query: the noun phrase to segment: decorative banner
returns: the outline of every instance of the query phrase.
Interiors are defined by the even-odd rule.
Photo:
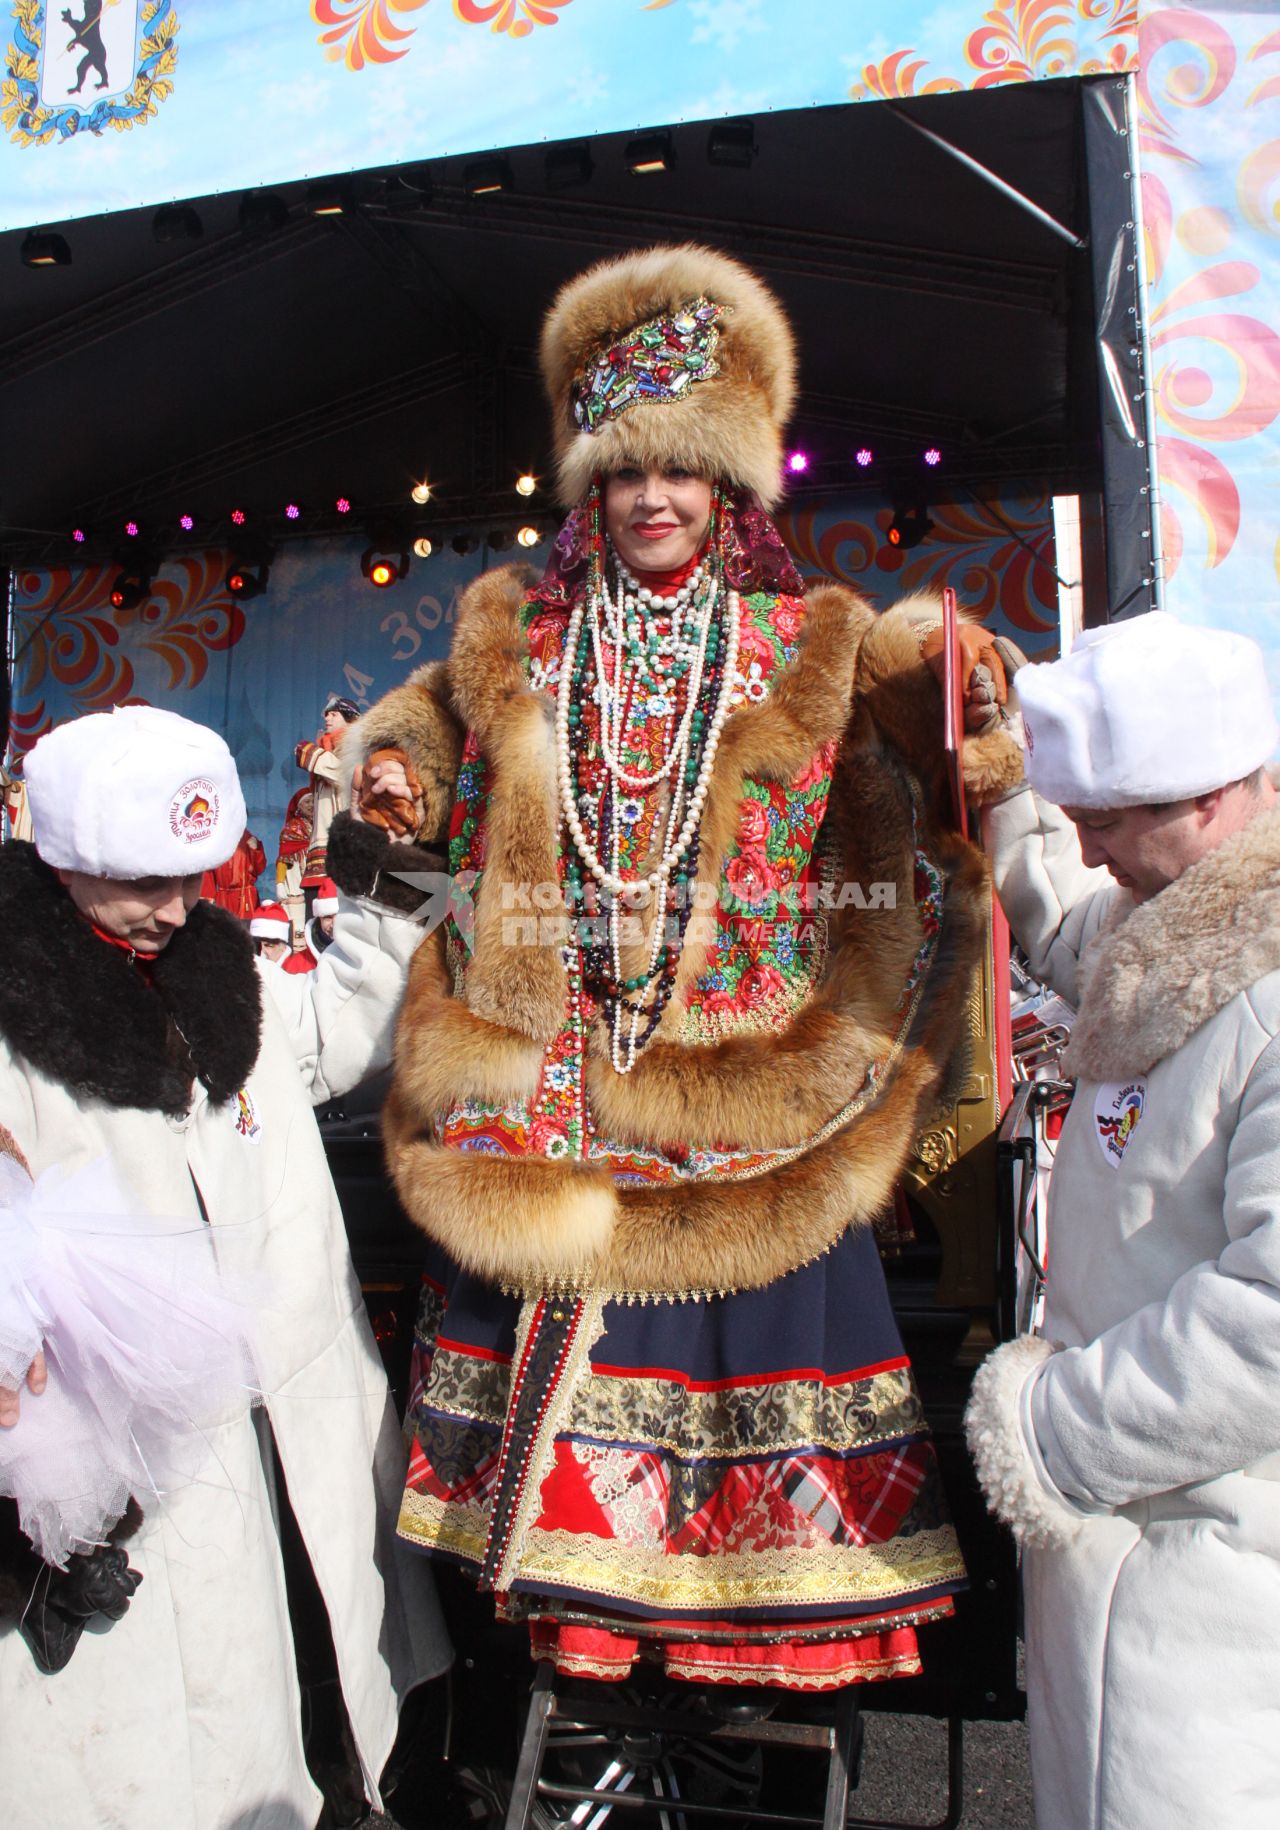
[[[91,214],[403,162],[670,123],[1126,69],[1136,56],[1135,0],[967,0],[948,8],[929,0],[893,0],[879,6],[832,5],[832,0],[270,0],[0,0],[0,49],[6,53],[0,104],[0,229],[50,224]]]
[[[152,703],[207,724],[225,734],[241,772],[251,829],[265,845],[270,883],[288,801],[308,780],[294,760],[297,744],[317,737],[325,698],[336,691],[365,709],[424,662],[448,654],[458,594],[478,573],[503,560],[483,550],[461,558],[448,549],[412,566],[406,579],[377,590],[359,577],[360,541],[287,544],[272,563],[269,590],[248,602],[230,597],[224,586],[230,555],[211,551],[166,562],[146,602],[133,609],[112,609],[108,595],[118,568],[22,569],[15,574],[11,754],[21,757],[48,728],[71,717],[125,703]],[[955,587],[962,607],[1034,655],[1056,649],[1056,601],[1050,502],[1043,497],[986,505],[934,507],[934,531],[923,545],[904,553],[886,540],[891,509],[848,504],[781,515],[781,531],[806,576],[841,578],[881,609],[916,591]],[[528,554],[535,567],[545,563],[545,546]]]
[[[53,18],[44,0],[17,0],[0,115],[12,141],[20,146],[42,145],[84,134],[101,136],[108,127],[120,132],[147,123],[173,89],[172,75],[176,67],[178,20],[172,0],[79,0],[83,10],[78,18],[69,6]]]
[[[885,7],[879,38],[890,32],[901,47],[866,64],[849,92],[854,100],[895,98],[952,92],[1042,79],[1117,74],[1135,67],[1138,15],[1136,0],[998,0],[982,14],[975,6],[973,19],[957,43],[956,28],[960,9],[921,9],[921,18],[911,19],[912,7]]]
[[[1280,562],[1275,485],[1280,459],[1280,35],[1275,8],[1238,4],[1144,9],[1140,32],[1141,70],[1138,80],[1152,377],[1155,393],[1166,607],[1187,621],[1227,627],[1255,636],[1265,650],[1271,682],[1280,702]]]

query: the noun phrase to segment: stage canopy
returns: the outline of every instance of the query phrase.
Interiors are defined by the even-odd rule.
[[[785,0],[323,0],[253,8],[233,0],[78,0],[66,9],[20,0],[9,6],[0,151],[0,394],[7,441],[0,556],[15,564],[67,561],[73,527],[89,533],[90,561],[112,561],[131,520],[165,553],[224,545],[238,506],[271,538],[337,532],[332,505],[344,494],[365,510],[403,505],[415,479],[438,485],[427,519],[514,524],[513,475],[546,472],[546,436],[532,353],[539,318],[557,284],[591,258],[657,239],[696,237],[742,254],[777,287],[796,319],[803,355],[797,500],[998,499],[1013,491],[1104,493],[1109,506],[1108,611],[1148,607],[1163,554],[1166,604],[1186,617],[1245,625],[1280,654],[1273,494],[1280,392],[1277,278],[1280,46],[1273,8],[1252,2],[1162,8],[1145,0],[898,0],[879,6]],[[33,270],[18,261],[28,226],[61,234],[72,264]],[[1141,490],[1154,443],[1163,514]],[[173,199],[193,207],[196,221],[158,216]],[[644,160],[633,145],[658,133],[660,157]],[[545,489],[527,506],[550,516]]]

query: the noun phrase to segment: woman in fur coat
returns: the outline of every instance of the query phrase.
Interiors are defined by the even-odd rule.
[[[1151,613],[1083,637],[1064,661],[1020,670],[1031,783],[989,811],[986,826],[1002,903],[1038,974],[1079,1009],[1063,1064],[1078,1082],[1051,1176],[1046,1334],[1004,1345],[978,1373],[968,1415],[970,1441],[988,1497],[1024,1543],[1029,1719],[1038,1830],[1270,1830],[1280,1819],[1280,1098],[1280,803],[1260,769],[1278,737],[1262,656],[1253,642]]]
[[[384,1137],[401,1200],[431,1240],[409,1417],[414,1445],[399,1529],[408,1542],[466,1567],[562,1670],[619,1679],[642,1654],[681,1678],[819,1688],[918,1670],[915,1623],[947,1614],[964,1574],[918,1398],[888,1304],[872,1228],[961,1057],[989,887],[981,858],[946,825],[938,696],[908,616],[875,617],[846,589],[804,586],[766,511],[776,498],[795,367],[790,330],[775,297],[732,259],[690,246],[655,249],[594,268],[563,289],[541,341],[564,500],[574,505],[541,580],[513,567],[481,577],[461,602],[453,651],[372,709],[347,742],[386,769],[408,762],[421,786],[411,821],[427,841],[448,835],[452,916],[414,959]],[[976,792],[1002,786],[1017,755],[1000,735],[972,746],[966,759]]]

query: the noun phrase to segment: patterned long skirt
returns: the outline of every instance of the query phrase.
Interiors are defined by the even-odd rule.
[[[623,1679],[639,1658],[659,1662],[672,1677],[816,1689],[918,1672],[915,1623],[950,1613],[965,1574],[909,1363],[903,1353],[871,1231],[849,1232],[829,1254],[758,1291],[677,1302],[620,1303],[595,1295],[520,1301],[434,1258],[425,1275],[407,1420],[412,1455],[398,1530],[411,1545],[464,1566],[495,1593],[502,1617],[529,1622],[534,1652],[572,1673]]]

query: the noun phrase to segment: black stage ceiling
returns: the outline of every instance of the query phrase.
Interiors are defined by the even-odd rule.
[[[702,239],[746,259],[779,291],[798,328],[802,385],[794,438],[812,457],[798,492],[955,496],[1031,487],[1073,492],[1099,486],[1098,384],[1089,257],[911,127],[920,122],[1004,178],[1081,239],[1088,233],[1080,83],[1054,81],[937,97],[758,115],[747,169],[709,163],[707,123],[672,128],[673,168],[640,176],[626,166],[627,134],[585,141],[591,175],[570,189],[551,188],[544,144],[511,151],[509,192],[471,196],[462,158],[353,179],[342,215],[311,215],[305,182],[274,193],[288,209],[282,226],[246,236],[237,194],[193,200],[204,230],[199,241],[156,243],[151,209],[65,224],[71,266],[31,269],[20,263],[18,233],[0,244],[0,409],[6,434],[0,557],[27,562],[68,558],[71,527],[91,529],[93,554],[110,553],[126,516],[136,517],[159,555],[180,545],[179,514],[198,517],[189,544],[223,543],[234,506],[274,536],[333,527],[335,497],[400,509],[420,476],[435,486],[422,520],[487,523],[523,508],[511,490],[518,471],[547,472],[546,418],[533,356],[542,312],[559,284],[594,258],[660,239]],[[877,453],[871,472],[852,462],[859,445]],[[936,473],[920,463],[928,444],[944,454]],[[281,517],[289,499],[307,511],[291,528]]]

